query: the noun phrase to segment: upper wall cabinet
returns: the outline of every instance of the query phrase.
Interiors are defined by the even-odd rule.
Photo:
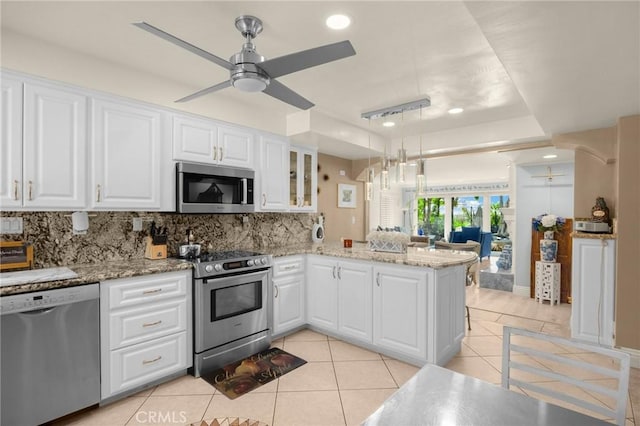
[[[93,145],[92,162],[92,182],[91,209],[142,209],[157,210],[161,208],[161,151],[164,144],[162,121],[162,113],[158,110],[143,107],[132,103],[97,98],[92,101],[92,141]]]
[[[258,186],[259,196],[255,201],[257,211],[284,211],[288,210],[288,182],[287,178],[288,168],[288,163],[289,143],[287,139],[268,135],[261,135],[259,139],[259,146],[256,150],[259,154]]]
[[[1,83],[2,97],[1,122],[0,171],[0,203],[3,209],[22,206],[22,128],[23,86],[21,81],[3,76]]]
[[[86,122],[87,98],[80,93],[43,84],[26,83],[3,76],[2,91],[2,182],[1,187],[3,208],[10,207],[36,209],[65,209],[84,208],[86,204]]]
[[[292,146],[289,153],[289,206],[291,211],[302,211],[315,212],[317,209],[317,151],[298,147]]]
[[[173,115],[173,156],[174,160],[252,168],[254,164],[253,157],[253,144],[254,138],[251,132],[218,124],[214,121],[186,116]]]

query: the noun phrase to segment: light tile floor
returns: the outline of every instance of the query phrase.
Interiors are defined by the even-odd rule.
[[[416,367],[309,330],[304,330],[274,342],[274,345],[305,359],[308,363],[284,376],[233,401],[228,399],[203,380],[185,376],[106,406],[63,419],[57,424],[74,425],[109,425],[164,424],[175,425],[227,417],[251,418],[274,426],[295,425],[358,425],[417,371]],[[468,331],[459,354],[448,363],[447,368],[499,385],[500,381],[502,330],[503,325],[510,325],[562,335],[568,335],[568,328],[561,324],[543,321],[544,315],[533,315],[528,318],[471,308],[472,330]],[[640,370],[632,369],[630,380],[630,395],[627,411],[627,425],[634,425],[634,417],[640,420]],[[522,310],[532,312],[541,307],[530,307]],[[584,354],[575,354],[574,357],[588,357]],[[601,402],[587,394],[596,404]],[[553,382],[546,382],[550,386],[558,386]],[[554,315],[562,315],[559,309]],[[567,389],[571,394],[577,391]],[[519,389],[513,391],[527,393]],[[536,362],[528,359],[523,362]]]

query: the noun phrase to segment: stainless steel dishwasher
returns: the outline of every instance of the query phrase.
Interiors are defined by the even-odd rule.
[[[1,380],[0,393],[1,404],[0,425],[37,425],[98,403],[100,398],[99,284],[87,285],[0,297],[0,357]]]

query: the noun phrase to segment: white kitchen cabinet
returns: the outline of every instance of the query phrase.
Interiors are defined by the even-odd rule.
[[[372,295],[371,280],[372,268],[370,264],[358,262],[339,260],[335,258],[316,256],[310,255],[308,259],[308,322],[312,325],[351,339],[368,343],[372,343]]]
[[[258,139],[259,149],[255,150],[259,153],[259,169],[256,177],[259,197],[255,200],[257,211],[287,211],[289,207],[288,194],[288,169],[289,141],[285,138],[262,134]]]
[[[180,271],[104,281],[100,283],[101,375],[101,400],[112,400],[142,388],[151,383],[156,383],[184,371],[192,365],[191,292],[191,271]]]
[[[427,270],[418,268],[389,266],[380,266],[376,265],[373,269],[374,282],[373,291],[373,342],[376,346],[406,355],[415,359],[426,359],[427,351]]]
[[[117,100],[94,98],[92,102],[92,166],[91,209],[159,210],[162,206],[162,180],[161,154],[166,142],[161,111],[136,104]]]
[[[429,324],[427,338],[427,361],[439,365],[444,365],[460,351],[461,342],[465,335],[465,306],[466,266],[458,266],[443,269],[431,270],[427,273],[427,324]]]
[[[249,168],[253,168],[254,163],[253,154],[254,135],[250,131],[221,124],[213,120],[182,115],[173,115],[173,159],[177,160]]]
[[[273,274],[273,336],[279,336],[304,325],[306,323],[305,308],[305,261],[304,256],[288,256],[274,259]]]
[[[62,87],[11,77],[3,73],[2,84],[2,173],[0,187],[2,208],[23,208],[44,210],[59,209],[81,209],[86,207],[86,149],[87,143],[86,128],[87,98],[81,93]]]
[[[571,326],[571,338],[578,339],[610,347],[614,346],[615,294],[615,239],[574,238],[572,242],[572,270],[571,291],[572,295]]]
[[[21,80],[15,79],[2,75],[1,82],[1,94],[2,98],[1,111],[1,124],[2,128],[0,154],[0,206],[4,209],[22,207],[22,152],[23,146],[22,135],[23,85]]]
[[[317,209],[317,151],[315,150],[292,146],[289,152],[289,205],[290,211],[300,211],[315,212]]]

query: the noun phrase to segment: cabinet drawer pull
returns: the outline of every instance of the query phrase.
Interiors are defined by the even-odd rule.
[[[101,202],[101,186],[99,183],[96,187],[96,202],[99,203]]]
[[[277,285],[274,286],[275,290],[275,294],[274,298],[277,298],[279,293],[279,290]]]
[[[376,282],[378,287],[380,287],[380,273],[378,272],[376,276]]]
[[[341,271],[342,267],[340,265],[337,270],[337,273],[338,279],[341,279]]]
[[[264,207],[266,206],[267,198],[265,193],[263,193],[262,196],[262,206]]]
[[[214,147],[213,152],[213,160],[216,161],[217,161],[218,152],[217,147]]]
[[[332,274],[334,279],[336,278],[336,266],[333,266],[332,270]]]
[[[221,146],[219,149],[220,153],[219,158],[220,156],[219,160],[222,161],[223,161],[223,149]]]
[[[33,184],[31,180],[29,180],[28,183],[28,200],[31,201],[32,201],[32,188]]]
[[[298,265],[289,265],[282,268],[283,271],[288,271],[298,269]]]
[[[13,184],[14,200],[18,200],[18,180],[14,180]]]
[[[162,320],[158,320],[158,321],[151,323],[145,323],[141,326],[144,327],[149,327],[157,325],[162,323]]]
[[[159,289],[147,290],[143,291],[142,295],[157,293],[162,291],[162,289],[161,288],[157,288]]]
[[[154,359],[150,360],[143,360],[142,363],[144,365],[150,364],[158,361],[163,358],[161,357],[163,356],[159,356]]]

